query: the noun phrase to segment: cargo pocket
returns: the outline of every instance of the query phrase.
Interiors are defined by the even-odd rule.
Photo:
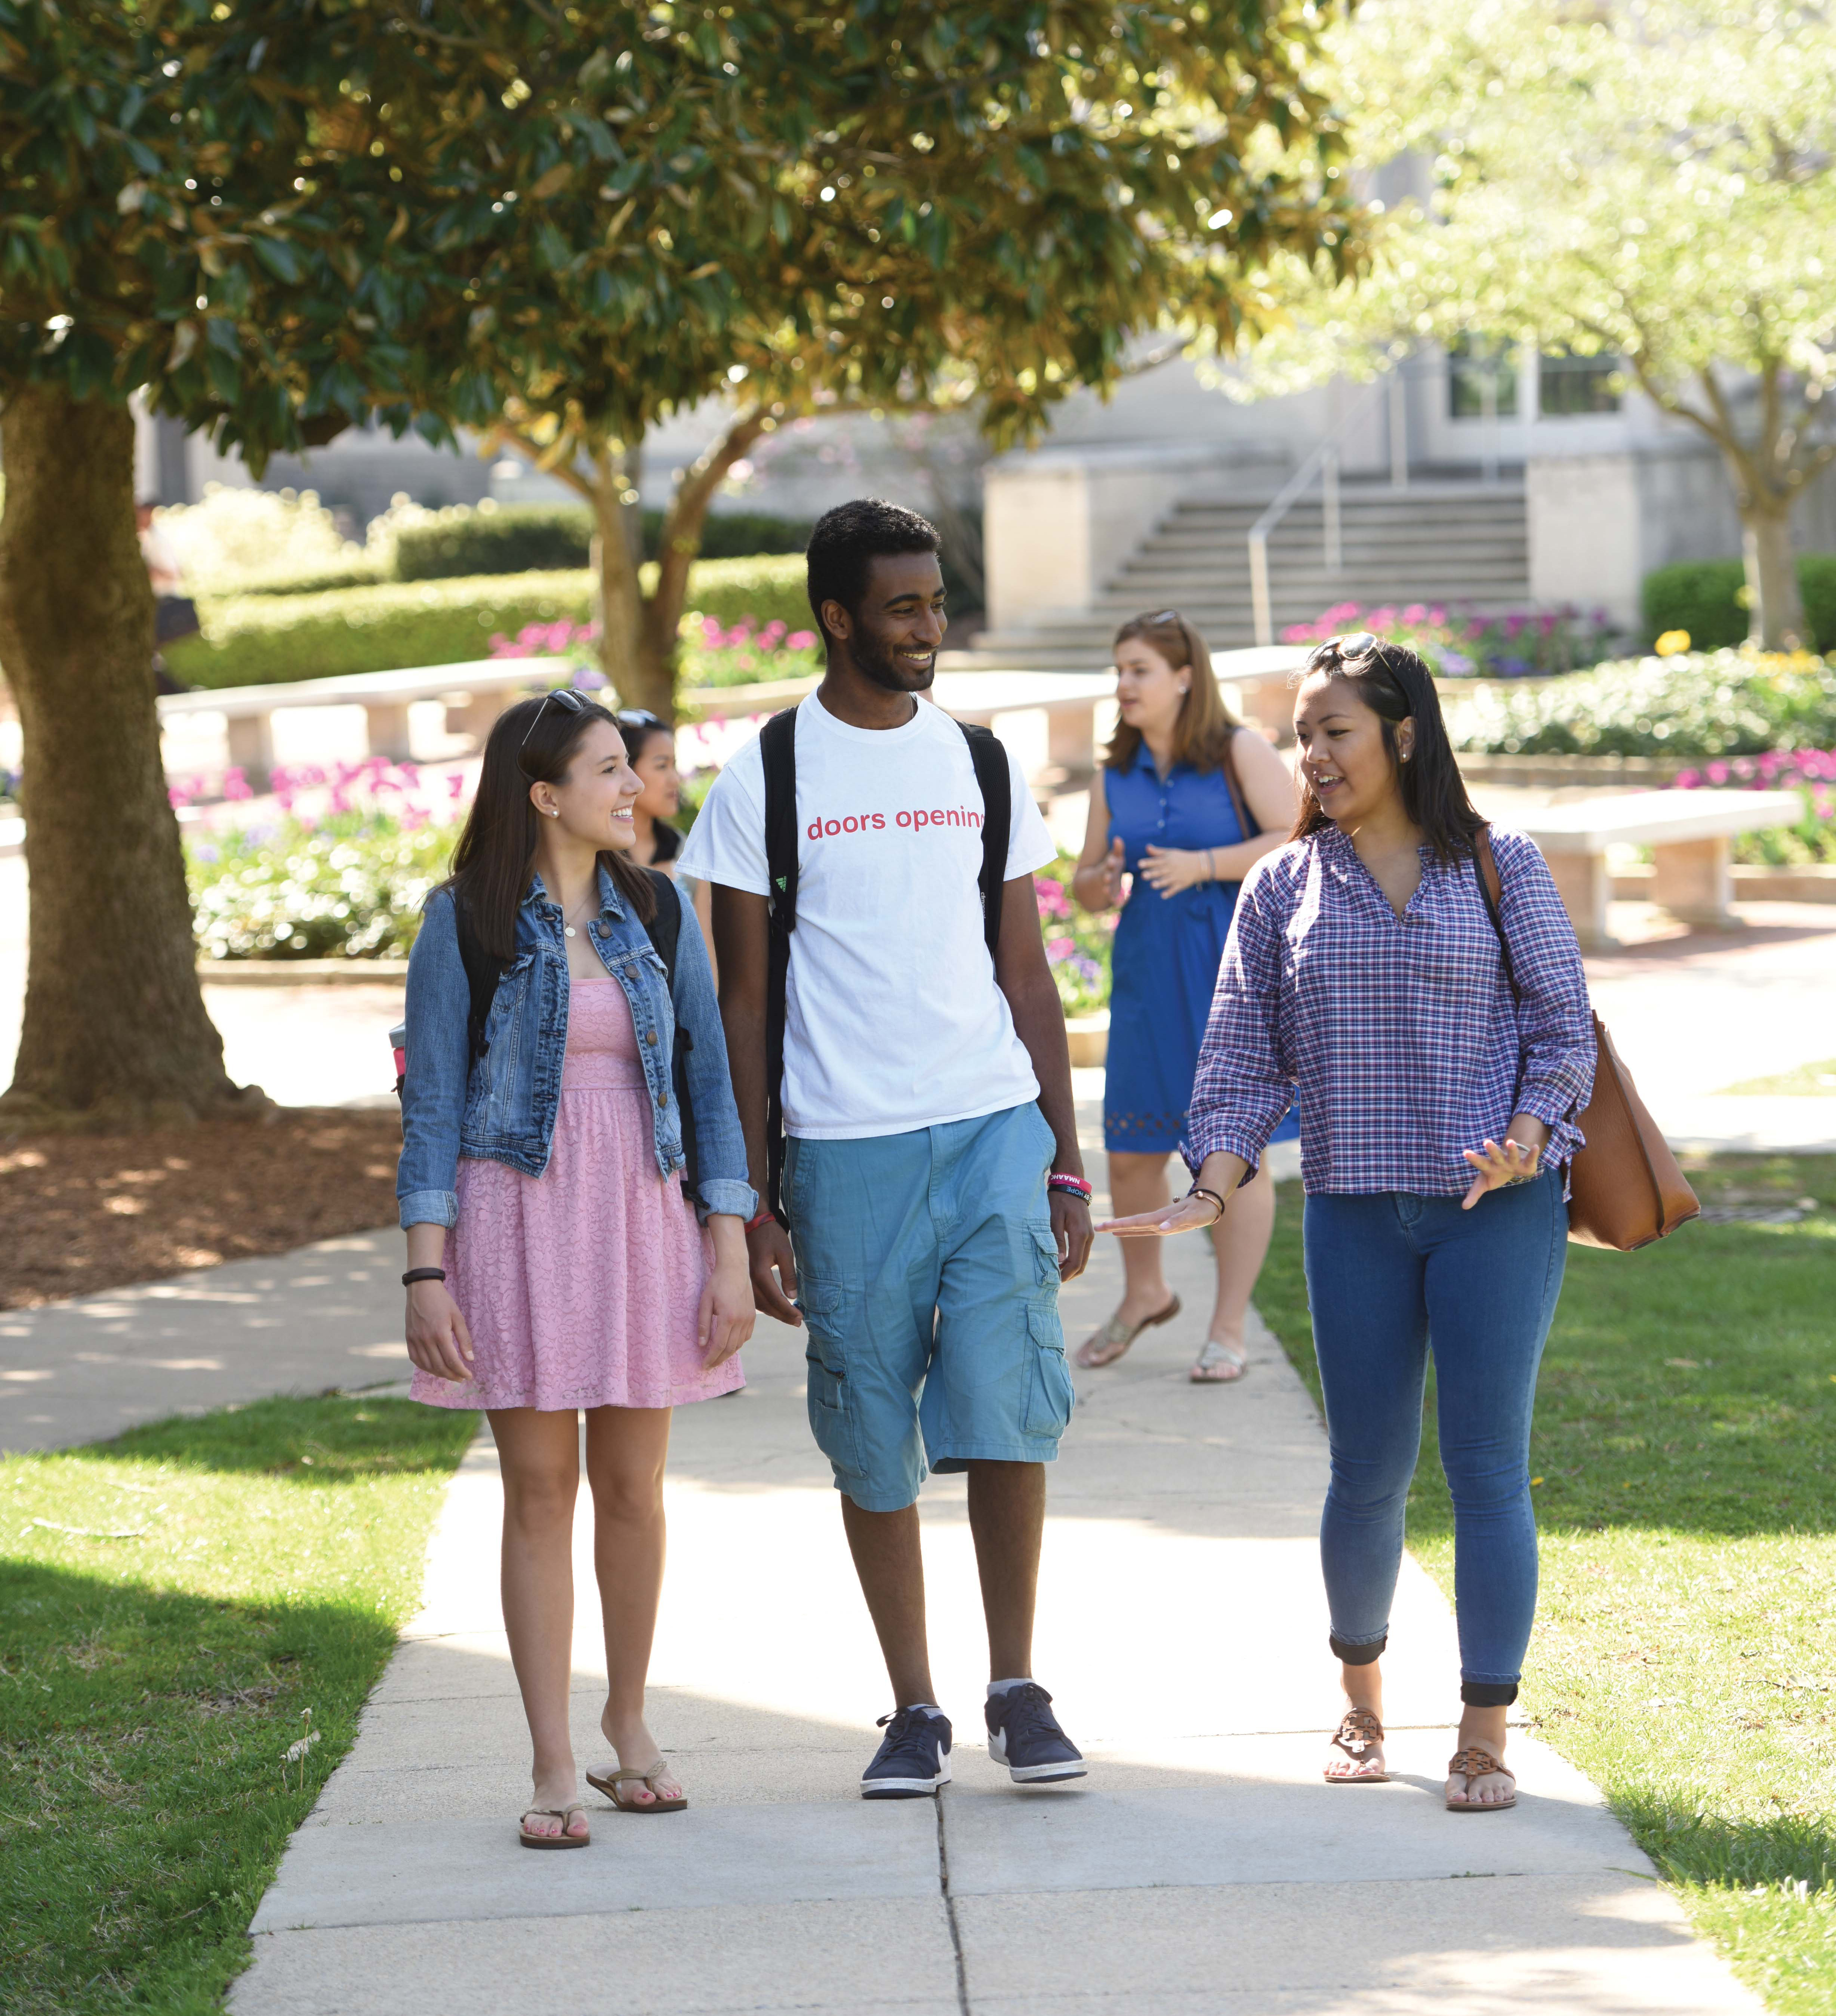
[[[1074,1388],[1066,1359],[1062,1330],[1055,1309],[1034,1305],[1028,1308],[1027,1319],[1032,1359],[1022,1427],[1029,1436],[1056,1437],[1062,1435],[1069,1423],[1074,1402]]]
[[[844,1341],[847,1294],[835,1285],[813,1282],[806,1276],[801,1280],[799,1304],[804,1315],[808,1339],[806,1348],[806,1405],[810,1427],[819,1449],[838,1472],[856,1477],[862,1474],[857,1435],[847,1383]]]
[[[1026,1229],[1032,1241],[1035,1288],[1051,1287],[1055,1294],[1060,1281],[1059,1251],[1056,1237],[1049,1221],[1029,1221]]]

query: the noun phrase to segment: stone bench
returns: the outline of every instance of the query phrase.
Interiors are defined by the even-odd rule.
[[[272,717],[278,711],[319,707],[360,705],[366,714],[368,754],[402,762],[409,758],[408,707],[415,702],[442,699],[447,703],[449,732],[473,734],[481,743],[499,715],[525,692],[563,682],[571,668],[566,658],[549,657],[495,659],[295,682],[193,691],[161,697],[157,704],[162,722],[184,715],[219,714],[225,718],[230,763],[241,769],[254,790],[264,790],[274,764]]]
[[[1545,855],[1584,950],[1610,949],[1606,909],[1611,890],[1606,851],[1615,844],[1649,845],[1654,859],[1649,900],[1690,924],[1726,929],[1738,922],[1731,909],[1730,842],[1739,833],[1795,823],[1802,815],[1802,800],[1795,790],[1697,790],[1595,795],[1513,815],[1510,822],[1531,837]]]

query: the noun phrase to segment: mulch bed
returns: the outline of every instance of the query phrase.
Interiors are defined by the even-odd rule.
[[[215,1121],[189,1128],[107,1136],[24,1134],[0,1139],[0,1309],[26,1307],[228,1262],[281,1252],[321,1239],[394,1225],[400,1123],[394,1112],[283,1107],[269,1121]]]

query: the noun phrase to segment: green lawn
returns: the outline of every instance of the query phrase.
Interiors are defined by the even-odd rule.
[[[1690,1174],[1706,1205],[1758,1211],[1816,1200],[1797,1222],[1694,1223],[1657,1247],[1628,1255],[1570,1247],[1565,1290],[1543,1365],[1531,1466],[1542,1535],[1542,1602],[1524,1678],[1524,1705],[1540,1734],[1593,1777],[1676,1888],[1694,1920],[1779,2016],[1836,2010],[1836,1157],[1726,1156]],[[1287,1186],[1257,1302],[1317,1396],[1301,1268],[1299,1186]],[[1452,1512],[1437,1460],[1431,1396],[1423,1458],[1410,1502],[1411,1546],[1452,1597]]]
[[[475,1418],[391,1401],[338,1397],[273,1402],[147,1427],[104,1445],[0,1462],[0,2007],[86,2012],[150,2008],[175,2016],[212,2011],[247,1958],[247,1927],[287,1841],[355,1735],[358,1713],[417,1600],[426,1540],[446,1481],[475,1427]],[[286,1752],[316,1737],[293,1763]]]
[[[1836,1096],[1836,1057],[1804,1064],[1780,1075],[1740,1082],[1722,1089],[1722,1096],[1767,1095],[1824,1096]]]

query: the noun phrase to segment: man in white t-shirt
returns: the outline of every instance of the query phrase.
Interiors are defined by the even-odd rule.
[[[1044,954],[1031,875],[1056,853],[1019,769],[1008,760],[1011,805],[997,941],[990,957],[980,888],[985,807],[964,730],[926,699],[946,622],[936,533],[923,517],[879,500],[857,500],[824,516],[808,547],[809,598],[826,647],[825,679],[795,711],[797,880],[785,996],[782,1099],[786,1230],[768,1211],[748,1227],[756,1295],[765,1312],[806,1328],[811,1427],[834,1471],[849,1542],[896,1695],[886,1738],[861,1782],[865,1798],[929,1795],[950,1777],[950,1724],[933,1701],[915,1497],[926,1469],[965,1471],[991,1651],[987,1719],[991,1753],[1024,1784],[1084,1776],[1085,1766],[1031,1674],[1031,1633],[1045,1498],[1043,1464],[1054,1457],[1073,1400],[1056,1306],[1058,1283],[1083,1270],[1091,1240],[1062,1008]],[[681,872],[710,884],[729,1060],[755,1183],[766,1193],[770,919],[763,759],[753,742],[716,779],[683,851]]]

